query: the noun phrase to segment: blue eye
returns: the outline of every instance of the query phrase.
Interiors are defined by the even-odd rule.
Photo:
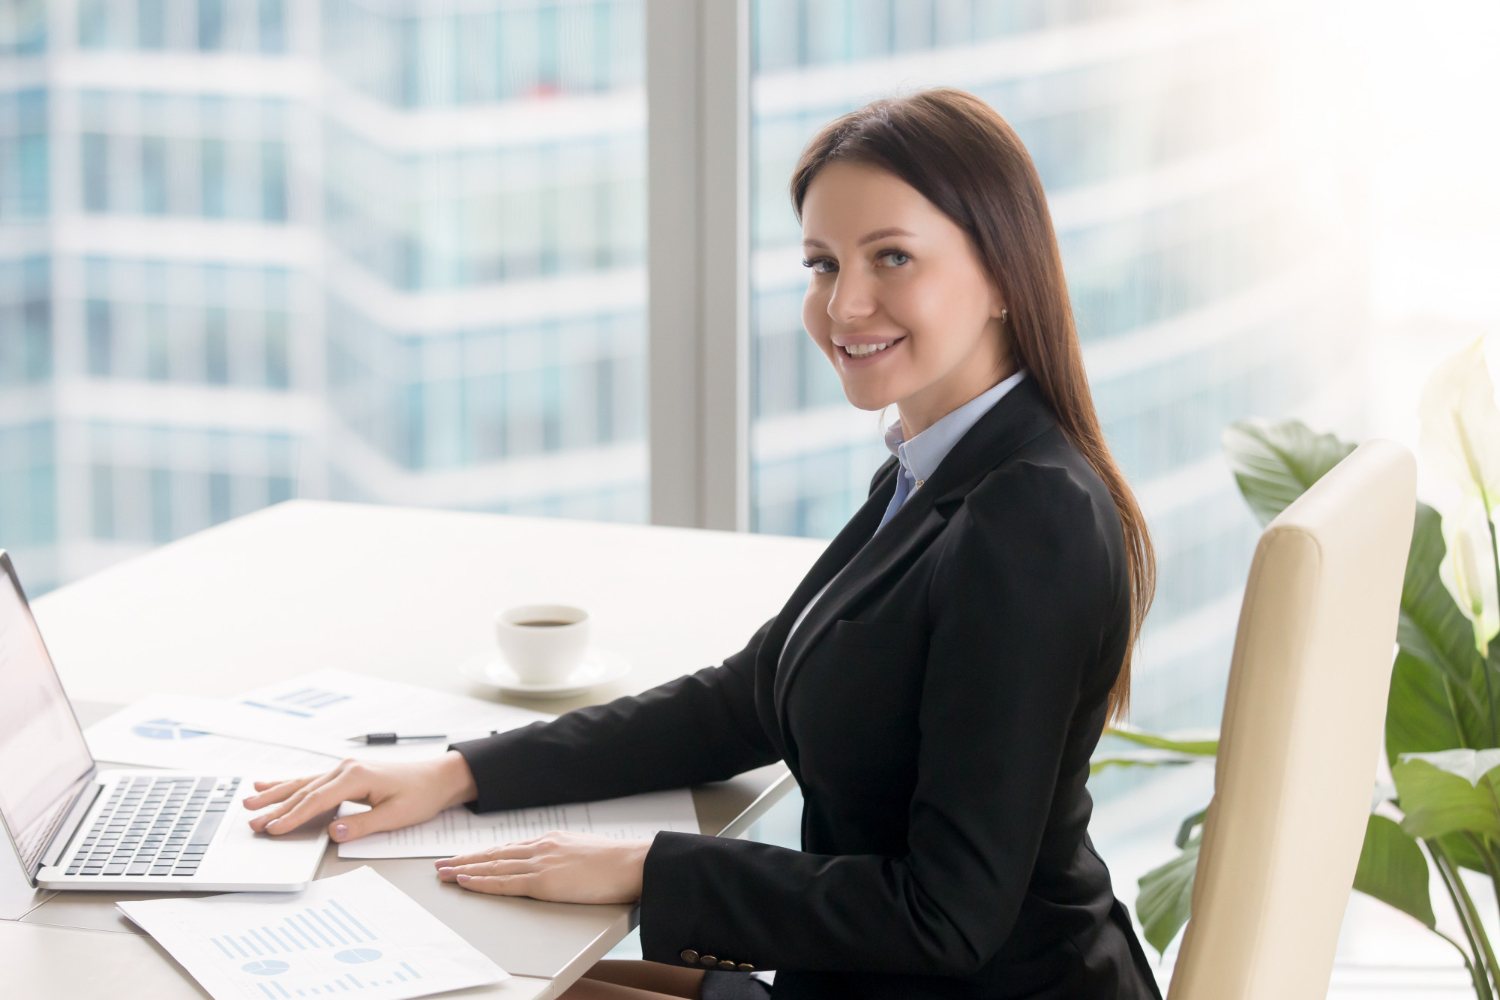
[[[824,263],[833,264],[832,259],[825,257],[801,260],[802,267],[813,269],[815,274],[826,274],[832,272],[824,270],[818,270],[817,265]],[[888,249],[880,252],[876,257],[899,256],[910,262],[910,255],[897,249]]]

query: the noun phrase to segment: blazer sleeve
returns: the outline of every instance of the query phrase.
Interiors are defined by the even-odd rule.
[[[470,808],[478,812],[575,801],[588,801],[725,779],[781,758],[760,725],[754,702],[754,662],[763,641],[775,620],[774,616],[758,629],[743,649],[720,664],[665,683],[640,694],[568,712],[556,719],[493,736],[451,745],[467,760],[480,794]],[[894,455],[871,477],[870,494],[895,459]]]
[[[485,738],[453,744],[472,771],[480,795],[469,807],[476,812],[567,802],[595,800],[720,780],[780,759],[759,722],[754,703],[754,662],[760,647],[774,620],[774,616],[757,630],[743,649],[721,663],[674,679],[639,694],[568,712],[556,718]]]
[[[1100,639],[1117,613],[1116,584],[1103,533],[1115,510],[1104,511],[1065,469],[1017,463],[995,472],[971,492],[938,559],[928,593],[932,625],[918,717],[920,732],[916,781],[908,812],[908,848],[904,856],[822,855],[753,842],[662,832],[655,837],[645,863],[640,919],[643,958],[680,965],[684,948],[776,970],[879,972],[971,976],[998,952],[1012,930],[1038,855],[1081,690],[1100,691],[1102,669],[1113,675],[1119,664],[1099,664]],[[826,725],[837,726],[837,712],[829,712]]]

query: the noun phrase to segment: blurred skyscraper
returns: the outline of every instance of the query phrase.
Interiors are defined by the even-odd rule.
[[[643,0],[61,0],[10,4],[0,16],[0,538],[35,591],[292,495],[642,522],[647,518]],[[824,121],[873,97],[938,82],[973,90],[1017,126],[1047,183],[1097,400],[1115,453],[1141,495],[1160,551],[1160,585],[1136,688],[1136,721],[1158,727],[1216,719],[1240,590],[1256,531],[1219,456],[1221,427],[1246,414],[1348,414],[1355,404],[1339,380],[1359,322],[1358,268],[1308,206],[1275,134],[1269,25],[1250,0],[755,0],[752,4],[752,528],[830,538],[858,505],[884,451],[875,415],[853,409],[800,325],[806,279],[786,185],[799,148]]]

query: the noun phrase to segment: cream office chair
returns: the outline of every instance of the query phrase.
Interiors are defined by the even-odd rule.
[[[1266,526],[1254,555],[1239,619],[1223,715],[1213,798],[1207,813],[1187,925],[1167,1000],[1296,1000],[1326,996],[1337,940],[1363,840],[1383,731],[1402,583],[1415,514],[1415,462],[1405,447],[1373,440],[1355,450]]]

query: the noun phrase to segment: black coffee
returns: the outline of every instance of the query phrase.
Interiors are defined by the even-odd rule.
[[[514,623],[521,626],[552,627],[574,624],[574,622],[559,620],[532,620]]]

